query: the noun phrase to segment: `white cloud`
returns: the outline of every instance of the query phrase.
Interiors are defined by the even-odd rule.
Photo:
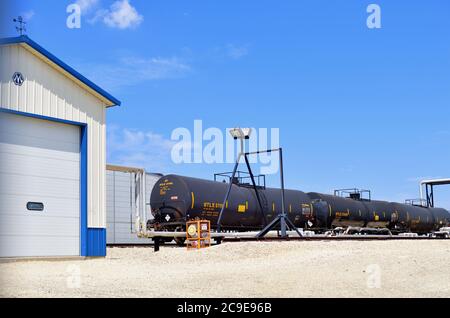
[[[160,172],[166,169],[172,161],[170,155],[174,142],[155,132],[124,128],[113,124],[108,126],[107,137],[107,149],[108,163],[145,168],[148,172]]]
[[[35,14],[34,10],[28,10],[28,11],[21,13],[21,15],[23,18],[25,22],[30,21],[33,17]]]
[[[98,4],[99,0],[78,0],[74,3],[78,5],[79,5],[82,12],[82,13],[86,13],[93,9],[97,4]]]
[[[178,57],[172,57],[168,58],[158,57],[146,58],[130,56],[120,58],[110,63],[91,65],[80,65],[79,67],[87,77],[98,83],[108,89],[113,90],[134,85],[148,81],[175,78],[181,77],[191,71],[191,66]]]
[[[101,20],[107,15],[109,11],[106,9],[100,9],[96,11],[93,17],[88,20],[89,23],[94,24]]]
[[[247,55],[248,55],[249,51],[247,47],[248,46],[236,46],[232,44],[228,44],[226,47],[227,53],[227,55],[233,59],[239,59]]]
[[[190,66],[186,64],[176,57],[166,58],[157,57],[155,58],[144,58],[128,57],[121,60],[123,66],[133,70],[133,74],[143,80],[160,79],[166,78],[177,77],[185,73],[190,70]]]
[[[130,4],[129,0],[121,0],[114,2],[108,10],[99,10],[94,18],[94,22],[101,18],[104,23],[109,27],[121,29],[134,28],[141,24],[143,20],[143,16],[139,14],[135,7]]]

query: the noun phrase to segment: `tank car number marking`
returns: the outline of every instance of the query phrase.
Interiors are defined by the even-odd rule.
[[[204,202],[203,205],[203,210],[205,211],[214,212],[221,209],[223,205],[222,203],[214,202]]]
[[[160,195],[165,195],[167,191],[169,191],[171,189],[171,185],[173,185],[173,182],[170,181],[166,179],[167,180],[165,180],[159,184],[160,190]]]
[[[215,211],[217,212],[211,211],[203,211],[201,212],[202,216],[207,217],[217,217],[219,216],[219,212]]]
[[[336,217],[347,217],[351,214],[347,211],[345,212],[337,212],[335,213]]]

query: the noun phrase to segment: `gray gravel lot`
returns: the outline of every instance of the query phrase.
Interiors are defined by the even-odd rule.
[[[229,243],[199,251],[188,251],[183,248],[163,247],[159,253],[154,253],[152,248],[109,248],[107,257],[103,259],[52,261],[27,261],[0,263],[0,297],[450,297],[450,240],[442,241],[345,241],[266,242]]]

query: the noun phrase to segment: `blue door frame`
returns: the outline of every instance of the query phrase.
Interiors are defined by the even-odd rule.
[[[88,124],[45,116],[29,113],[6,109],[0,106],[0,113],[7,113],[45,120],[55,122],[72,125],[80,127],[80,256],[93,257],[102,257],[106,256],[106,228],[88,228],[87,222],[88,192],[88,162],[87,158],[88,148]]]

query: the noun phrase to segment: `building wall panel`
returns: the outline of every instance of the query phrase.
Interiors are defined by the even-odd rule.
[[[135,191],[136,191],[134,173],[115,171],[107,171],[106,185],[107,189],[106,193],[107,197],[107,244],[147,244],[153,241],[149,239],[141,239],[137,237],[135,224],[136,218]],[[149,203],[151,190],[159,177],[152,174],[146,174],[146,202]],[[151,219],[150,208],[146,205],[147,215],[147,219]],[[140,215],[143,215],[143,207],[139,205]]]
[[[72,78],[64,71],[36,53],[30,50],[24,45],[14,45],[0,46],[0,107],[13,110],[88,124],[88,227],[95,228],[106,228],[106,205],[105,180],[106,160],[105,156],[106,150],[106,128],[105,124],[106,104],[100,99]],[[14,72],[21,72],[26,79],[21,87],[13,84],[12,78]]]

